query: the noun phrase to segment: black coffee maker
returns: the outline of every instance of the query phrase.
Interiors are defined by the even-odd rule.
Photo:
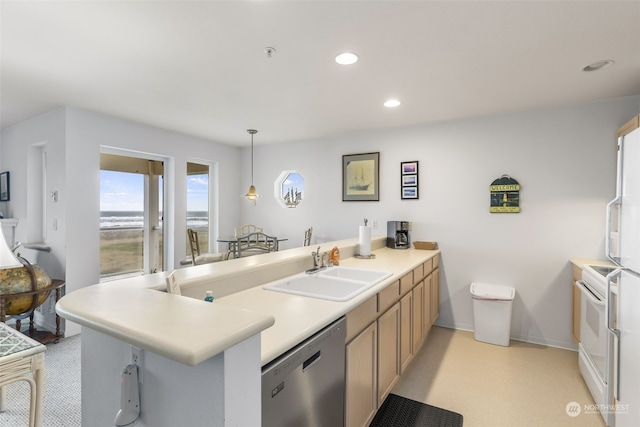
[[[411,226],[411,222],[405,221],[387,221],[387,247],[394,249],[406,249],[410,248],[411,243],[410,236]]]

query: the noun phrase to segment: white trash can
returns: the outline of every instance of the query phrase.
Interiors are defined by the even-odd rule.
[[[475,340],[503,346],[508,346],[510,337],[512,307],[515,294],[515,288],[511,287],[491,284],[473,282],[470,287],[470,291],[473,301],[473,308],[475,328]]]

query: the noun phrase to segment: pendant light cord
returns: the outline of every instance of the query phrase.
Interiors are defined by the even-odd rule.
[[[253,139],[254,133],[251,133],[251,185],[253,185],[254,181],[254,163],[253,165],[254,157],[254,146]]]

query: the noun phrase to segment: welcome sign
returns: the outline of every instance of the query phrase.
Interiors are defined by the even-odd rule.
[[[493,181],[490,186],[490,213],[520,213],[520,208],[519,204],[520,200],[519,194],[520,188],[518,181],[507,175],[502,175],[501,177]]]

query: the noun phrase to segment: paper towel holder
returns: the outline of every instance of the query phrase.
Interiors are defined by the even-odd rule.
[[[362,226],[360,227],[359,244],[359,248],[360,252],[363,252],[362,245],[363,247],[363,237],[369,240],[367,247],[368,247],[367,254],[357,253],[353,256],[358,259],[375,259],[375,254],[370,253],[371,245],[371,234],[370,236],[371,231],[370,227],[367,226],[368,222],[368,218],[364,218],[364,227]],[[363,231],[367,233],[368,234],[363,234]]]

